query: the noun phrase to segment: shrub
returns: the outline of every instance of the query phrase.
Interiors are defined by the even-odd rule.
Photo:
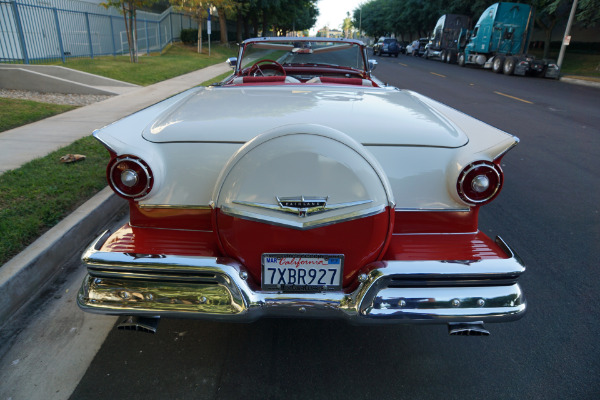
[[[193,44],[197,43],[198,35],[198,29],[182,29],[180,34],[180,38],[183,43],[186,44]]]

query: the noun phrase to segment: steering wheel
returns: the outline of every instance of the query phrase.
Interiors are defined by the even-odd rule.
[[[260,67],[260,64],[264,63],[268,63],[273,66],[281,72],[281,75],[286,76],[286,72],[284,67],[279,63],[276,61],[268,59],[262,59],[264,60],[260,60],[253,64],[248,73],[248,76],[265,76],[263,72]]]

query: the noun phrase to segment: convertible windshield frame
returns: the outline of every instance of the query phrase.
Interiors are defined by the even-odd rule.
[[[239,75],[241,71],[262,59],[277,61],[284,66],[296,67],[300,66],[337,68],[356,71],[369,74],[368,64],[364,42],[352,39],[314,38],[279,37],[273,38],[255,38],[244,41],[240,47],[235,74]]]

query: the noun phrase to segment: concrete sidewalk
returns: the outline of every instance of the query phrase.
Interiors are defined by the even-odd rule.
[[[152,85],[138,88],[121,95],[21,127],[0,133],[0,173],[16,168],[36,158],[42,157],[82,137],[90,135],[93,131],[144,108],[231,70],[226,64],[221,63]],[[4,265],[0,266],[0,329],[20,309],[39,294],[52,280],[65,261],[81,251],[93,238],[114,221],[121,211],[125,210],[127,202],[114,194],[108,187],[94,197]]]
[[[231,70],[224,62],[148,86],[134,89],[115,97],[42,120],[37,122],[0,133],[0,174],[9,170],[15,169],[36,158],[42,157],[53,151],[70,144],[78,139],[89,135],[95,130],[144,108]]]

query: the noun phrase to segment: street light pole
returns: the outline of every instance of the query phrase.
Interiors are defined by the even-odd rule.
[[[561,48],[557,62],[559,69],[562,67],[562,64],[567,45],[567,41],[570,41],[570,32],[577,6],[578,0],[574,0],[568,21],[564,37],[562,43]]]

